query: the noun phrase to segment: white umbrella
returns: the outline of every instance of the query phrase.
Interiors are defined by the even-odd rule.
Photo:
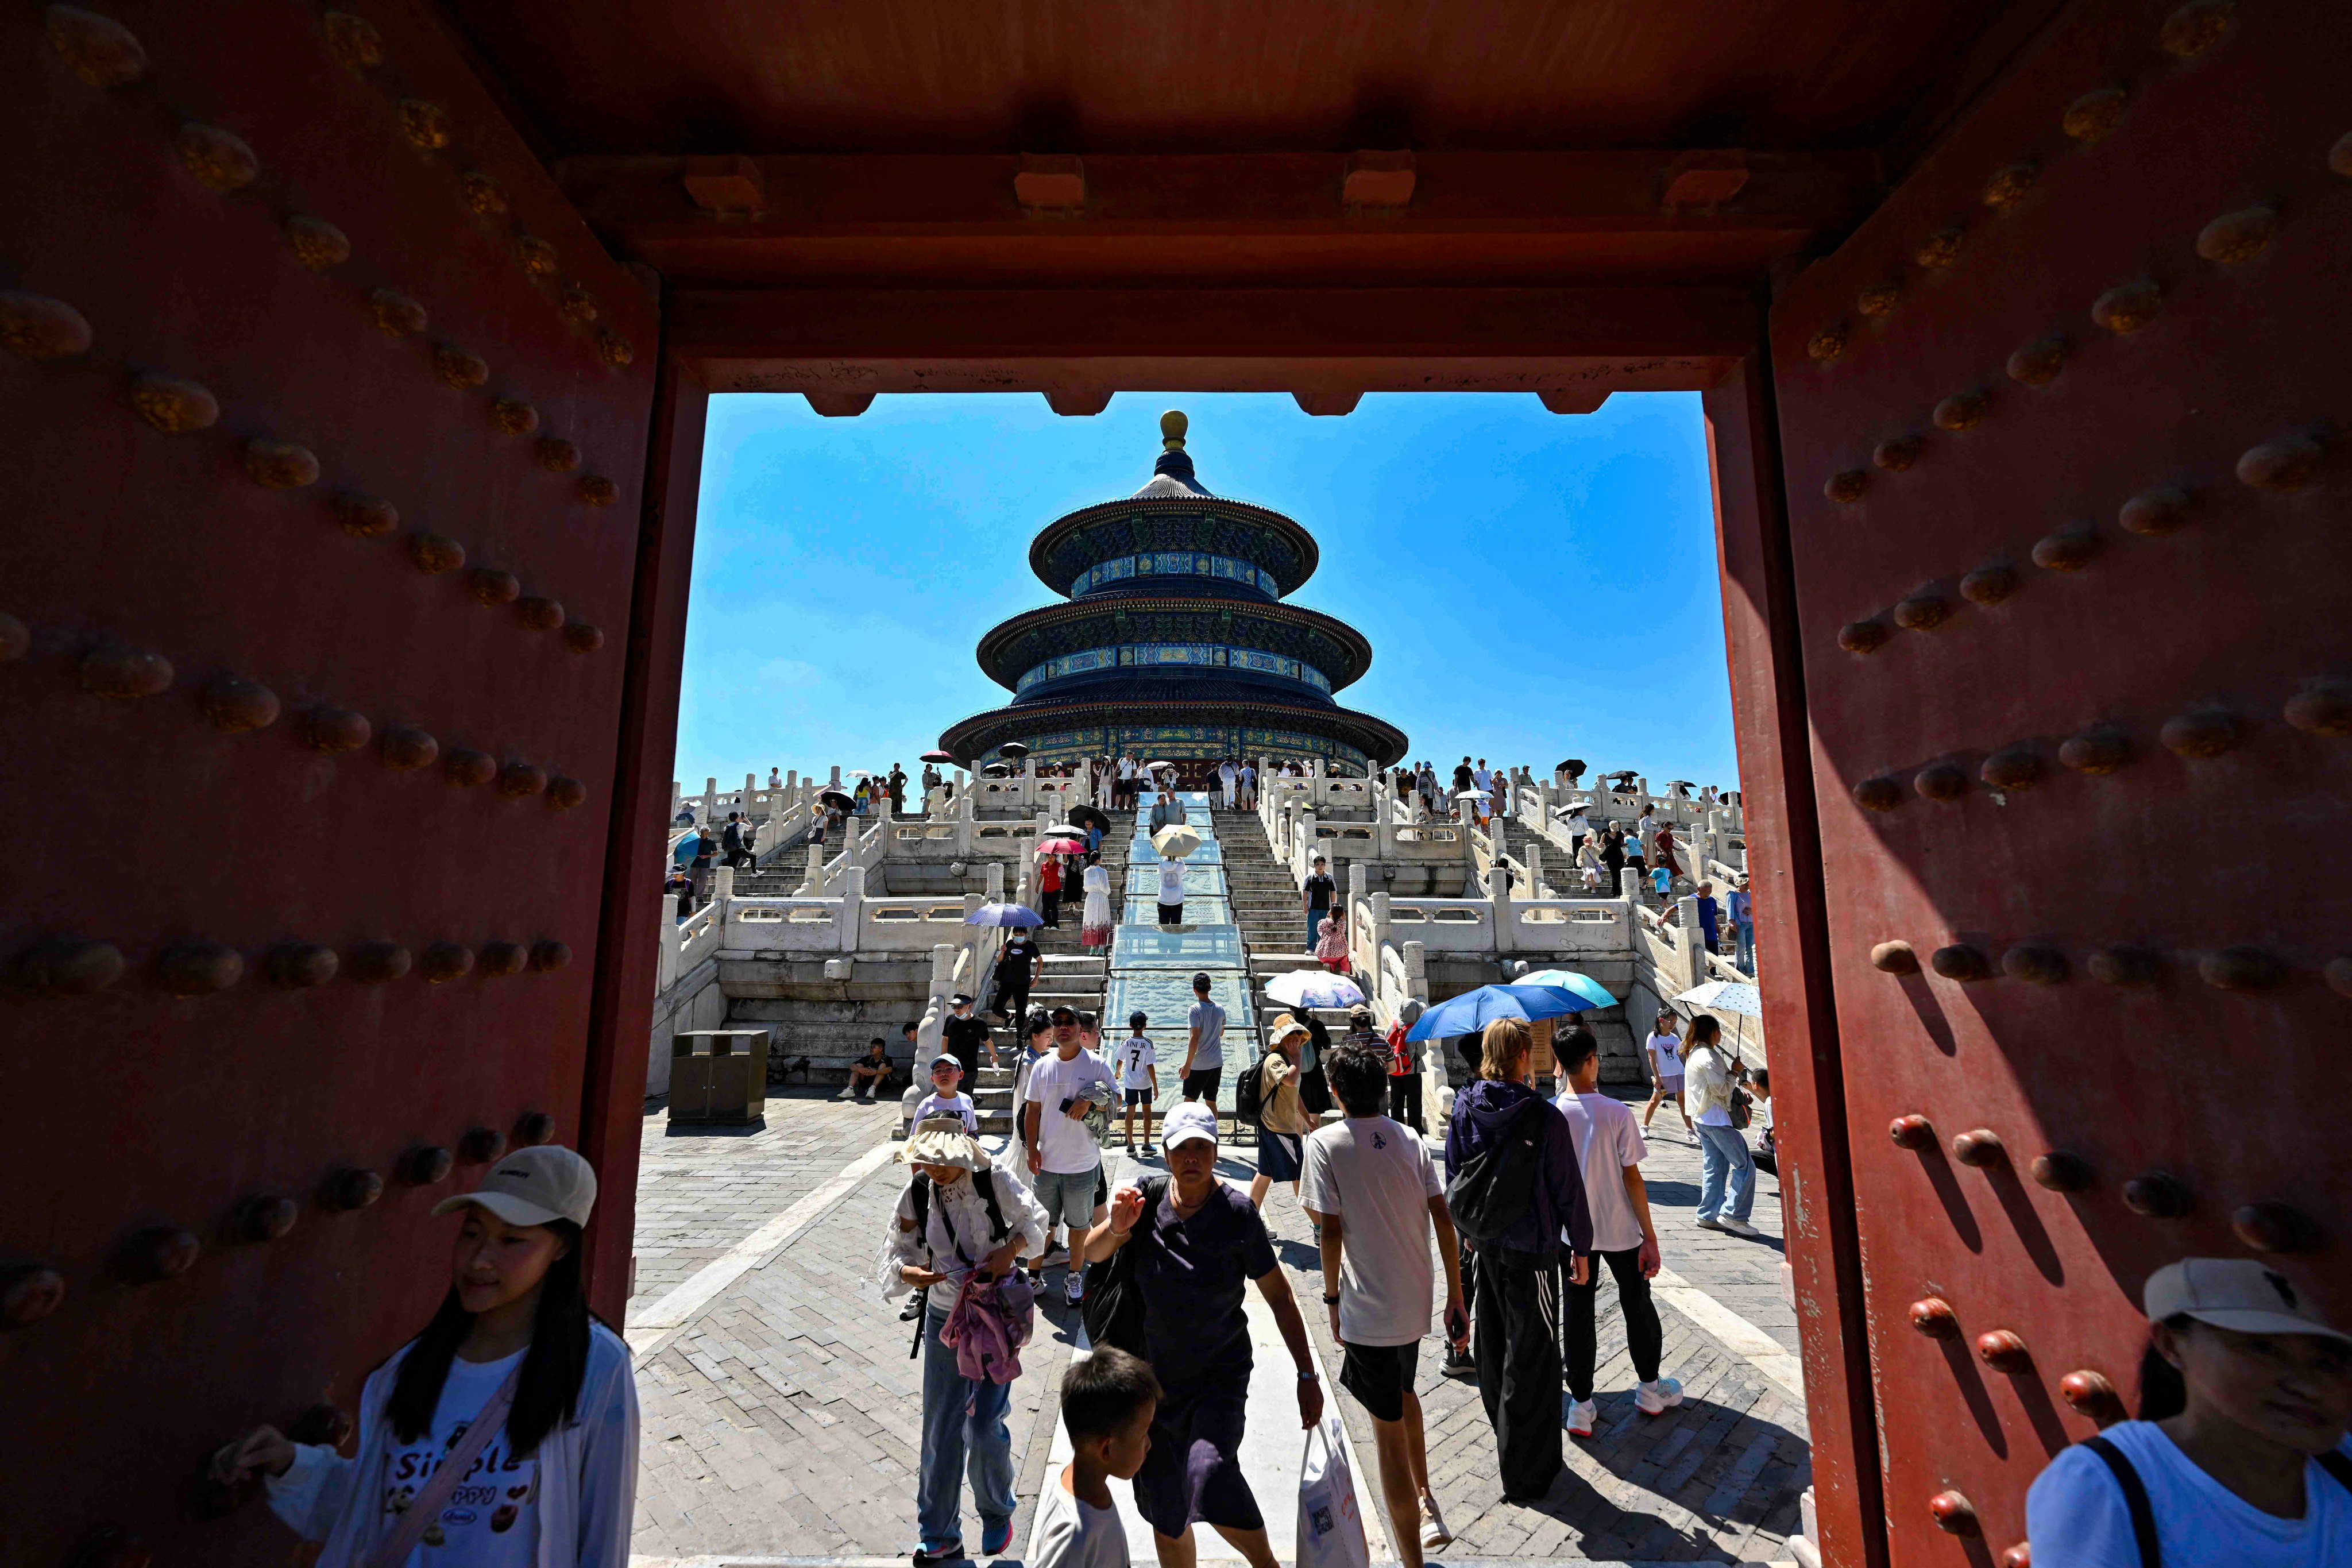
[[[1292,1008],[1333,1009],[1352,1007],[1364,1004],[1366,997],[1359,985],[1346,976],[1319,969],[1300,969],[1276,976],[1267,983],[1265,993],[1269,1000]]]
[[[1761,1016],[1760,995],[1755,984],[1716,980],[1706,982],[1673,997],[1674,1001],[1695,1007],[1731,1013],[1740,1019],[1734,1045],[1735,1061],[1740,1058],[1740,1046],[1744,1044],[1744,1021],[1747,1016]]]

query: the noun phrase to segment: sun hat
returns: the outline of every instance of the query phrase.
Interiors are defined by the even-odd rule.
[[[2315,1335],[2352,1345],[2352,1336],[2331,1326],[2317,1307],[2305,1300],[2288,1278],[2251,1258],[2185,1258],[2155,1271],[2144,1287],[2143,1302],[2147,1318],[2158,1321],[2182,1313],[2214,1327],[2243,1333]]]
[[[520,1148],[497,1162],[474,1191],[443,1199],[431,1211],[436,1216],[470,1205],[482,1208],[512,1226],[539,1226],[561,1219],[585,1227],[593,1209],[598,1186],[593,1167],[576,1151],[559,1145],[546,1144]]]
[[[1286,1012],[1276,1016],[1269,1025],[1267,1037],[1270,1044],[1277,1045],[1293,1034],[1307,1035],[1310,1031],[1290,1013]]]
[[[1163,1118],[1161,1142],[1164,1149],[1171,1150],[1189,1142],[1204,1140],[1213,1144],[1219,1141],[1214,1111],[1198,1101],[1184,1101],[1171,1109]]]
[[[987,1170],[992,1162],[979,1142],[968,1131],[960,1116],[929,1117],[917,1124],[896,1157],[903,1163],[950,1166],[974,1172]]]

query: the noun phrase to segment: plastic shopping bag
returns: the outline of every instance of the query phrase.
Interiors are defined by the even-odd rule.
[[[1297,1568],[1369,1568],[1369,1548],[1358,1505],[1344,1427],[1338,1411],[1328,1407],[1319,1424],[1307,1434],[1300,1474],[1296,1553]]]

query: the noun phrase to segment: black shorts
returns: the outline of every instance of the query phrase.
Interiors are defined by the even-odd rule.
[[[1412,1389],[1417,1371],[1418,1342],[1394,1346],[1363,1346],[1343,1342],[1344,1357],[1339,1381],[1378,1421],[1393,1422],[1402,1419],[1404,1394]]]
[[[1177,925],[1181,923],[1182,906],[1181,902],[1173,905],[1162,903],[1157,905],[1158,923],[1164,926]]]
[[[1181,1085],[1181,1093],[1185,1100],[1205,1099],[1213,1106],[1217,1096],[1222,1076],[1222,1067],[1194,1070],[1184,1075]]]
[[[1127,1107],[1143,1106],[1147,1108],[1150,1107],[1153,1100],[1152,1091],[1148,1089],[1128,1089],[1123,1091],[1123,1103]]]

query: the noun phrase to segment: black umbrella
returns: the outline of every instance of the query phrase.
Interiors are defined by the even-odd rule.
[[[1559,763],[1557,771],[1563,773],[1572,779],[1579,778],[1585,772],[1587,764],[1582,759],[1568,759]]]
[[[1083,826],[1097,826],[1107,832],[1111,828],[1111,823],[1108,816],[1097,808],[1089,805],[1080,805],[1071,809],[1068,815],[1071,823]]]
[[[993,778],[1002,778],[1011,776],[1013,771],[1008,763],[998,762],[988,764],[981,771],[983,776]]]
[[[845,811],[853,810],[856,803],[853,795],[840,789],[829,787],[820,792],[819,798],[821,804],[837,806]]]
[[[1024,758],[1029,754],[1030,748],[1024,743],[1017,742],[1006,742],[998,748],[999,756],[1014,761]]]

